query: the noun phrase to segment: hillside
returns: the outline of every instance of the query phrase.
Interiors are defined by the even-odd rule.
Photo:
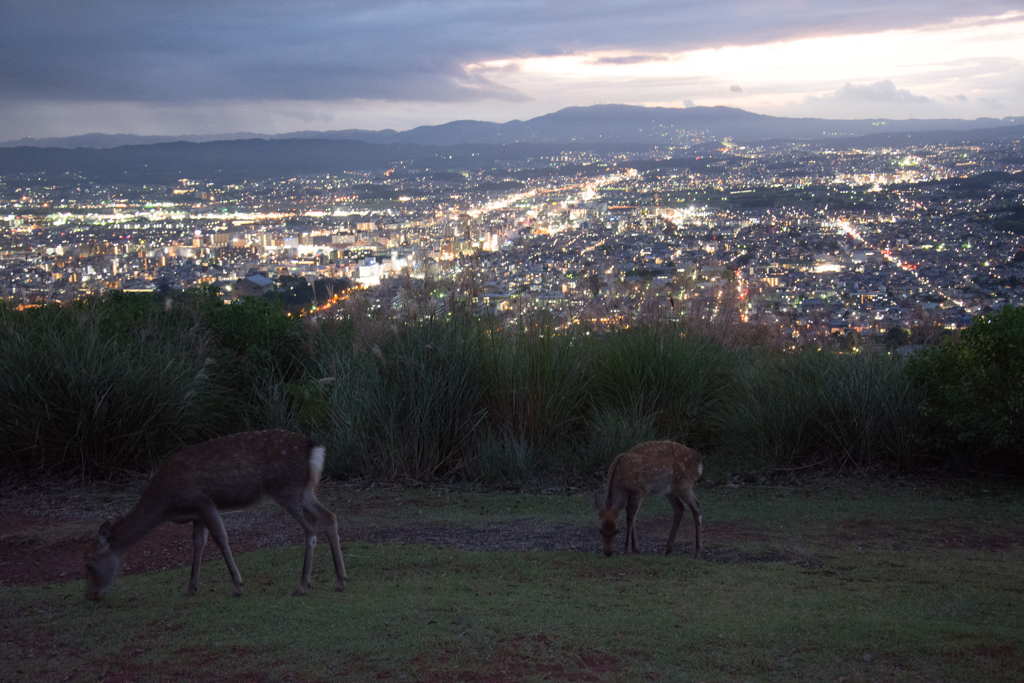
[[[842,120],[773,117],[728,107],[672,108],[609,104],[567,108],[524,121],[514,120],[503,123],[463,120],[438,125],[420,126],[406,131],[353,129],[328,131],[302,131],[272,135],[244,132],[215,135],[147,136],[96,133],[60,138],[25,138],[0,143],[0,147],[16,147],[109,148],[128,145],[145,145],[172,142],[207,142],[244,139],[309,139],[354,140],[379,144],[408,143],[425,145],[482,144],[501,144],[524,142],[567,144],[574,143],[595,143],[662,144],[699,131],[718,137],[732,137],[742,142],[781,139],[813,140],[887,133],[913,133],[929,131],[964,131],[998,128],[1024,123],[1021,117],[998,119],[876,119]]]
[[[658,147],[686,148],[688,154],[708,154],[708,144],[729,138],[734,144],[795,141],[826,142],[831,146],[885,146],[982,143],[1024,137],[1024,126],[1017,118],[964,120],[856,120],[793,119],[765,116],[727,107],[650,108],[622,105],[602,105],[570,108],[529,120],[499,123],[457,121],[437,126],[425,126],[402,132],[353,130],[320,132],[308,131],[276,136],[253,136],[246,139],[205,140],[208,136],[194,136],[194,141],[116,135],[88,135],[0,147],[0,174],[70,174],[100,181],[164,182],[184,177],[225,181],[381,170],[400,163],[408,167],[443,171],[522,165],[525,161],[566,151],[635,152]],[[240,133],[225,137],[252,135]]]

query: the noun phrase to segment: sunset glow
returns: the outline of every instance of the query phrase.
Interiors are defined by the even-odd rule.
[[[948,110],[948,115],[972,115],[967,100],[971,97],[1002,98],[1019,97],[1024,80],[1014,89],[990,82],[984,73],[997,64],[1020,71],[1024,79],[1024,12],[1014,12],[998,17],[961,21],[918,29],[843,36],[824,36],[774,43],[687,51],[670,54],[600,51],[557,56],[499,60],[472,65],[470,69],[504,85],[544,99],[559,91],[590,100],[631,102],[650,106],[729,105],[769,114],[797,105],[824,108],[827,100],[849,95],[857,117],[863,101],[878,100],[923,111]],[[847,84],[864,86],[884,81],[896,84],[890,89],[840,91]]]
[[[573,106],[616,104],[678,107],[723,105],[774,116],[861,119],[1005,118],[1024,115],[1024,11],[1019,0],[820,0],[813,3],[784,0],[721,0],[713,4],[687,0],[558,0],[452,0],[331,3],[212,0],[202,3],[141,3],[124,0],[91,3],[39,0],[5,5],[0,38],[0,141],[102,132],[165,135],[273,134],[306,131],[408,129],[466,119],[496,122],[529,119]]]

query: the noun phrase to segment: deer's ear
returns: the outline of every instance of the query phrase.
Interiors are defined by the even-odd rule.
[[[105,547],[109,545],[109,541],[112,528],[110,522],[108,521],[102,524],[99,530],[97,538],[98,544],[101,547]]]

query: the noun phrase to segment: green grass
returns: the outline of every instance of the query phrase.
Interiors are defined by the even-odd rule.
[[[707,559],[656,555],[600,557],[595,529],[594,552],[469,552],[421,545],[349,543],[345,548],[350,582],[344,593],[333,593],[329,555],[319,549],[312,589],[305,598],[291,598],[301,564],[299,547],[251,553],[236,558],[247,583],[244,596],[235,600],[221,561],[208,563],[199,596],[184,597],[188,568],[123,578],[101,605],[84,602],[81,582],[0,589],[5,614],[0,626],[0,671],[13,680],[376,680],[497,680],[684,681],[789,680],[1016,681],[1024,675],[1024,598],[1019,575],[1024,559],[1024,497],[1020,490],[981,483],[905,486],[850,480],[825,480],[794,487],[697,488],[704,510]],[[450,525],[454,530],[511,521],[577,524],[588,531],[594,518],[588,496],[487,494],[456,490],[391,488],[353,491],[335,488],[325,496],[344,524],[356,516],[383,526]],[[670,515],[663,500],[646,501],[639,518],[642,546],[651,553],[664,542],[654,529]]]

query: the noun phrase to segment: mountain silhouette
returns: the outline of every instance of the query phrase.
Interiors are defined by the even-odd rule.
[[[826,142],[831,146],[864,145],[962,144],[1023,137],[1024,118],[980,119],[841,120],[772,117],[727,107],[660,108],[625,105],[596,105],[587,107],[572,107],[524,121],[501,122],[459,121],[401,131],[383,130],[303,131],[272,136],[237,133],[223,136],[159,137],[95,134],[66,138],[11,142],[0,148],[0,173],[72,174],[104,181],[162,181],[184,178],[230,180],[380,170],[400,163],[407,168],[449,171],[506,165],[515,167],[532,158],[573,150],[635,151],[657,147],[674,156],[705,153],[729,139],[735,144],[762,144],[768,141]]]

